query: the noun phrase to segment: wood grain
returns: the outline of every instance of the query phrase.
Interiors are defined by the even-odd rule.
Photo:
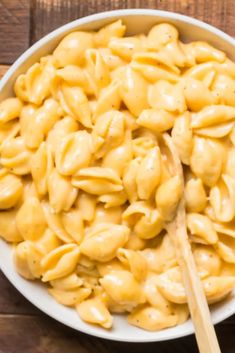
[[[169,343],[165,342],[148,344],[130,344],[107,341],[88,336],[84,334],[76,332],[61,325],[51,319],[46,317],[14,315],[0,316],[0,344],[1,350],[5,353],[61,353],[65,352],[74,353],[120,353],[150,353],[154,352],[163,353],[171,353],[174,346],[174,353],[189,353],[197,353],[195,340],[190,337],[184,339],[180,339],[177,344],[181,341],[181,345],[176,346],[176,340]],[[181,350],[176,350],[178,346]],[[14,341],[14,347],[12,343]]]
[[[66,352],[73,353],[127,353],[151,353],[155,352],[160,353],[197,353],[195,338],[191,336],[177,340],[166,342],[144,344],[129,344],[103,340],[86,335],[72,330],[43,315],[41,316],[14,315],[0,315],[0,350],[5,353],[62,353]],[[229,321],[225,324],[222,324],[217,327],[217,332],[219,339],[223,340],[223,353],[234,353],[235,341],[234,328],[234,324]]]
[[[0,64],[9,64],[16,60],[16,59],[22,52],[26,50],[29,45],[29,10],[30,8],[28,0],[0,0]]]
[[[26,315],[40,314],[40,311],[25,299],[10,283],[5,277],[1,271],[0,272],[0,313],[3,314],[28,314]],[[1,332],[0,330],[0,334],[1,336]],[[1,350],[1,345],[0,348]]]
[[[235,21],[234,0],[111,0],[38,0],[33,0],[31,8],[31,43],[39,39],[50,31],[72,20],[99,12],[118,9],[139,8],[145,8],[172,11],[182,13],[207,22],[225,31],[231,35],[235,36]]]
[[[1,78],[7,71],[9,67],[9,65],[0,65],[0,80]]]

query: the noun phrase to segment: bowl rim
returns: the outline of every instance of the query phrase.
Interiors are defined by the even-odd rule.
[[[3,76],[0,81],[0,92],[7,81],[19,66],[35,52],[42,47],[49,41],[64,33],[67,30],[72,30],[79,26],[104,19],[108,19],[112,20],[113,17],[120,17],[141,15],[145,16],[149,16],[154,14],[157,16],[168,19],[177,20],[184,22],[188,24],[194,25],[214,34],[230,44],[235,46],[235,39],[226,33],[219,29],[209,24],[197,19],[175,12],[166,11],[154,9],[147,9],[143,8],[137,9],[134,8],[130,9],[123,9],[101,12],[83,17],[67,23],[50,32],[44,36],[36,42],[20,55]]]
[[[71,31],[82,25],[107,19],[111,21],[114,18],[120,17],[121,18],[140,15],[145,16],[157,16],[167,20],[175,20],[204,29],[206,31],[211,33],[220,38],[229,44],[235,47],[235,39],[221,30],[211,25],[194,18],[179,13],[154,9],[147,9],[143,8],[137,9],[133,8],[131,9],[122,9],[102,12],[86,16],[72,21],[57,28],[40,39],[19,56],[19,58],[12,64],[8,70],[0,80],[0,92],[3,90],[5,85],[18,68],[32,55],[45,45],[46,43],[68,31]],[[24,290],[20,286],[17,279],[7,270],[0,258],[0,269],[6,277],[17,290],[30,302],[47,315],[48,315],[57,321],[75,330],[95,337],[122,342],[142,343],[166,341],[165,337],[149,337],[145,338],[137,335],[136,339],[134,340],[127,337],[122,338],[114,337],[111,332],[105,331],[90,332],[89,328],[76,328],[62,317],[59,319],[54,313],[48,312],[44,305],[37,301]],[[194,333],[194,329],[191,324],[189,327],[184,329],[183,332],[177,332],[170,334],[167,340],[170,340],[188,336]],[[235,305],[233,309],[232,306],[212,322],[216,324],[226,319],[235,313]]]

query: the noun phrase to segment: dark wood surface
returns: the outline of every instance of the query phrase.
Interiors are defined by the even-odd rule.
[[[30,0],[0,0],[0,78],[8,67],[27,47],[47,33],[61,25],[74,19],[98,12],[124,8],[147,8],[160,9],[178,12],[203,20],[225,31],[235,37],[235,0],[229,0]],[[192,336],[173,341],[147,344],[129,344],[107,341],[91,337],[74,331],[49,318],[38,310],[20,295],[0,272],[0,353],[91,353],[95,352],[100,353],[173,353],[198,353],[194,337]],[[216,329],[223,353],[235,353],[235,316],[216,326]]]
[[[1,0],[0,3],[0,64],[10,64],[18,57],[20,53],[27,49],[29,45],[29,32],[30,28],[29,23],[30,16],[29,15],[30,4],[28,0]]]

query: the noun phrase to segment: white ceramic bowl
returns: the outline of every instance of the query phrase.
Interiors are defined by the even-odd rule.
[[[49,34],[40,40],[30,48],[15,62],[2,79],[0,83],[0,101],[12,94],[12,87],[16,77],[24,71],[42,56],[51,53],[61,39],[68,33],[75,30],[95,30],[110,22],[121,18],[127,26],[127,32],[129,35],[146,32],[155,24],[161,22],[168,22],[177,26],[184,41],[201,40],[207,41],[216,47],[225,51],[229,57],[235,59],[235,40],[221,31],[211,26],[199,21],[179,14],[155,10],[135,9],[121,10],[101,13],[76,20],[63,26]],[[16,288],[23,295],[33,304],[45,313],[60,322],[76,330],[98,337],[120,341],[133,342],[146,342],[167,340],[184,336],[194,333],[193,326],[191,320],[179,326],[167,329],[157,332],[148,332],[137,328],[128,324],[125,317],[120,315],[115,315],[114,325],[112,331],[107,331],[101,328],[89,325],[80,320],[75,310],[68,308],[57,303],[48,293],[45,286],[37,282],[31,282],[24,279],[17,274],[14,268],[12,257],[12,247],[0,239],[0,268],[9,280]],[[235,291],[227,299],[216,305],[211,310],[213,322],[217,323],[232,315],[235,311]]]

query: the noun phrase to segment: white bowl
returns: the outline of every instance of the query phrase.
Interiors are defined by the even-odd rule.
[[[23,72],[42,56],[52,52],[60,40],[68,33],[75,30],[95,30],[110,22],[121,18],[127,26],[127,33],[131,35],[146,32],[155,24],[161,22],[168,22],[176,25],[180,32],[182,39],[187,41],[198,40],[202,40],[207,41],[216,47],[225,51],[229,57],[234,59],[235,54],[235,40],[221,31],[209,25],[197,20],[179,14],[155,10],[135,9],[129,10],[120,10],[102,13],[86,17],[67,24],[47,35],[30,48],[15,62],[2,79],[0,83],[0,100],[11,95],[13,84],[17,76]],[[148,332],[135,327],[128,324],[125,317],[120,315],[115,316],[113,330],[107,331],[101,328],[89,325],[80,320],[75,310],[68,308],[57,303],[48,293],[45,286],[37,282],[28,281],[19,276],[14,267],[12,257],[12,247],[0,239],[0,268],[15,288],[37,307],[45,313],[60,322],[74,329],[88,334],[107,339],[130,342],[146,342],[168,340],[188,335],[194,332],[191,320],[189,320],[182,325],[156,332]],[[235,291],[227,299],[216,305],[211,310],[213,322],[217,323],[225,319],[235,313]]]

